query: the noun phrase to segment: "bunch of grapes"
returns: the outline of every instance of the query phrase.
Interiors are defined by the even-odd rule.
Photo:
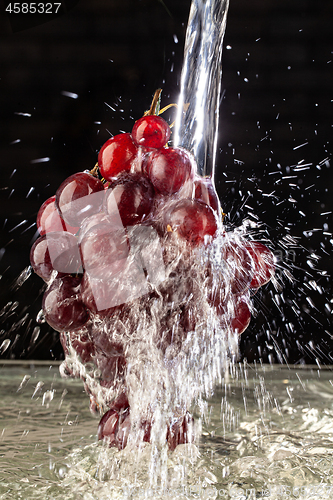
[[[111,446],[124,447],[131,427],[129,398],[126,375],[128,368],[128,352],[135,342],[142,342],[150,328],[149,340],[166,360],[174,359],[182,350],[188,334],[197,330],[204,308],[219,322],[221,334],[240,335],[249,325],[251,314],[250,293],[268,282],[274,273],[273,253],[261,243],[248,240],[224,229],[220,205],[212,179],[198,176],[195,160],[187,150],[169,146],[171,130],[166,121],[156,113],[156,104],[151,110],[135,123],[131,133],[123,133],[110,138],[102,147],[98,156],[98,163],[93,170],[75,173],[62,183],[55,194],[42,205],[36,218],[40,236],[32,246],[30,257],[32,268],[48,284],[43,299],[43,313],[48,324],[58,332],[65,354],[62,373],[68,376],[81,377],[90,396],[92,411],[104,413],[97,432],[100,439],[107,438]],[[166,439],[171,449],[192,439],[190,429],[192,418],[185,410],[168,427]],[[142,441],[150,441],[151,421],[142,419]],[[218,267],[207,256],[212,248],[219,252]]]

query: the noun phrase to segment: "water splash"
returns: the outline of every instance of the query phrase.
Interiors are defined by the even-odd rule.
[[[199,450],[192,445],[181,445],[168,457],[168,483],[164,490],[149,487],[150,444],[146,443],[136,455],[98,445],[91,433],[91,417],[87,411],[86,398],[81,389],[80,381],[60,379],[57,367],[39,367],[37,378],[36,367],[15,367],[15,373],[8,368],[3,370],[0,385],[0,395],[3,402],[1,439],[2,447],[2,470],[0,499],[23,497],[28,500],[51,497],[56,500],[84,498],[90,500],[152,498],[163,499],[246,498],[267,497],[276,500],[288,497],[288,488],[300,500],[333,498],[332,479],[332,445],[333,433],[331,404],[333,393],[330,370],[323,370],[319,373],[314,368],[254,367],[241,363],[235,371],[235,377],[226,381],[209,402],[209,414],[202,426],[202,437]],[[44,384],[32,399],[36,386],[42,380]],[[14,403],[12,393],[17,397]]]

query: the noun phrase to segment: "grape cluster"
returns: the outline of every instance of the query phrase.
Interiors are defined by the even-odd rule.
[[[194,158],[187,150],[168,146],[171,131],[164,119],[154,114],[148,114],[138,120],[130,133],[119,134],[109,139],[102,147],[98,156],[98,164],[93,170],[75,173],[62,183],[55,194],[42,205],[36,218],[40,235],[31,248],[30,259],[33,270],[48,284],[43,299],[43,313],[48,324],[60,333],[60,338],[66,357],[62,367],[63,374],[81,377],[90,396],[92,410],[99,412],[106,411],[99,425],[98,436],[108,438],[111,446],[125,447],[130,426],[130,412],[126,379],[128,347],[145,335],[142,324],[154,325],[152,340],[165,358],[171,359],[180,351],[188,333],[195,331],[200,320],[203,304],[219,322],[221,330],[240,335],[249,325],[251,314],[250,291],[268,283],[274,272],[273,253],[261,243],[246,240],[224,230],[220,205],[212,179],[198,176]],[[190,425],[192,417],[186,412],[169,424],[166,438],[172,450],[177,444],[191,441]],[[222,264],[217,272],[208,259],[203,265],[202,253],[217,243]],[[151,422],[142,420],[143,440],[149,442]]]

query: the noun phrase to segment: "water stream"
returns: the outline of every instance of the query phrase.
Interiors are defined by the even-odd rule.
[[[181,78],[181,89],[178,106],[174,143],[192,152],[198,164],[198,171],[199,175],[214,177],[219,119],[219,114],[222,72],[222,55],[223,41],[225,33],[229,0],[213,1],[192,0],[185,42],[184,57]]]

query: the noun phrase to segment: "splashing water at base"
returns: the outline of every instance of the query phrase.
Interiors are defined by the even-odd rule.
[[[8,365],[1,368],[1,448],[0,499],[80,499],[89,500],[158,498],[163,499],[243,499],[268,498],[272,500],[333,498],[332,465],[333,441],[332,407],[333,393],[331,371],[306,367],[295,369],[267,366],[236,365],[228,380],[224,379],[217,389],[214,397],[208,400],[206,418],[202,420],[202,435],[199,444],[180,445],[167,458],[168,479],[161,492],[161,484],[152,487],[150,480],[150,464],[151,444],[145,443],[139,453],[132,453],[129,448],[119,451],[96,441],[96,435],[90,433],[96,424],[87,407],[80,381],[60,379],[57,365],[52,368],[34,366],[18,367]]]

